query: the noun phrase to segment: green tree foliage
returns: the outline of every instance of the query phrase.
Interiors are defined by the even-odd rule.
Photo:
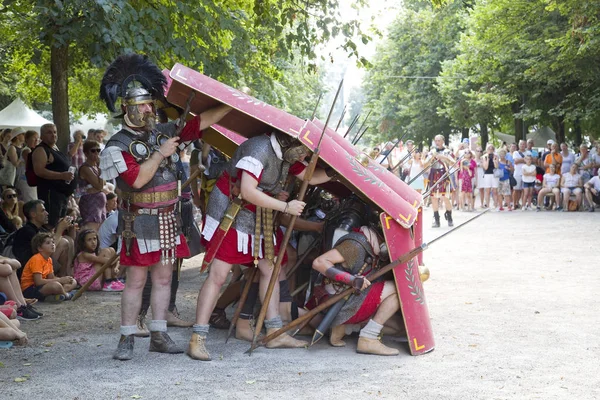
[[[367,83],[369,103],[381,116],[383,136],[391,129],[418,129],[417,135],[426,132],[469,127],[485,135],[488,127],[514,132],[516,139],[520,139],[530,125],[551,125],[561,141],[570,135],[575,142],[581,142],[581,132],[594,137],[598,135],[596,126],[600,120],[600,3],[571,0],[558,1],[540,0],[519,1],[509,0],[441,0],[431,2],[412,0],[407,2],[408,11],[392,26],[387,42],[379,50]],[[386,79],[386,75],[427,75],[437,77],[435,85]],[[436,24],[441,17],[453,28]],[[448,121],[447,125],[440,124],[440,116]]]
[[[1,90],[15,92],[29,102],[52,103],[54,119],[59,131],[59,145],[64,146],[68,139],[68,112],[91,112],[104,110],[97,98],[99,80],[106,65],[118,55],[127,52],[148,53],[162,68],[169,68],[177,61],[234,86],[243,81],[254,82],[283,81],[284,62],[294,58],[315,60],[315,46],[337,36],[344,38],[341,46],[356,57],[355,37],[367,42],[370,38],[361,32],[357,21],[339,23],[337,1],[315,0],[307,2],[264,0],[243,0],[181,1],[159,0],[149,1],[101,0],[62,1],[58,0],[2,0],[0,6],[2,36],[0,40],[0,54]],[[305,68],[315,70],[315,62]],[[355,0],[360,6],[363,0]]]
[[[462,2],[455,2],[441,8],[432,8],[430,4],[422,2],[413,2],[410,9],[404,10],[390,28],[388,36],[384,43],[378,47],[378,51],[367,76],[365,88],[368,108],[373,110],[379,130],[378,140],[389,140],[408,131],[407,137],[417,141],[429,143],[434,136],[441,133],[449,136],[452,127],[450,119],[437,111],[443,106],[443,100],[436,87],[435,79],[440,73],[444,61],[454,58],[456,54],[455,44],[462,27]]]

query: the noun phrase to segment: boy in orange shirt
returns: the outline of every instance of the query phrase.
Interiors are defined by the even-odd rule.
[[[69,276],[58,278],[54,277],[53,265],[51,257],[55,250],[55,244],[53,234],[45,232],[36,234],[33,238],[31,243],[34,254],[25,266],[21,279],[21,287],[23,294],[26,298],[36,298],[41,301],[47,300],[60,301],[71,299],[72,295],[70,291],[74,290],[77,285],[75,279]]]

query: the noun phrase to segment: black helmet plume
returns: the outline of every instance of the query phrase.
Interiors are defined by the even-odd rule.
[[[120,56],[111,63],[104,74],[100,87],[100,98],[104,101],[111,112],[116,112],[115,103],[119,97],[125,98],[130,85],[136,87],[142,87],[148,91],[153,98],[162,100],[164,97],[164,87],[167,81],[161,70],[144,55],[132,53]]]

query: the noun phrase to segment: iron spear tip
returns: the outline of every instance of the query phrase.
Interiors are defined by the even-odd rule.
[[[323,333],[318,330],[315,330],[315,332],[312,338],[310,346],[311,346],[318,342],[324,335]]]

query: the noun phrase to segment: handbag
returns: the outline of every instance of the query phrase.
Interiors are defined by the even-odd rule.
[[[501,168],[495,168],[493,171],[493,176],[497,178],[502,178],[504,175],[504,170]]]
[[[516,180],[512,174],[510,174],[509,179],[510,184],[511,188],[513,188],[517,185],[517,181]]]

